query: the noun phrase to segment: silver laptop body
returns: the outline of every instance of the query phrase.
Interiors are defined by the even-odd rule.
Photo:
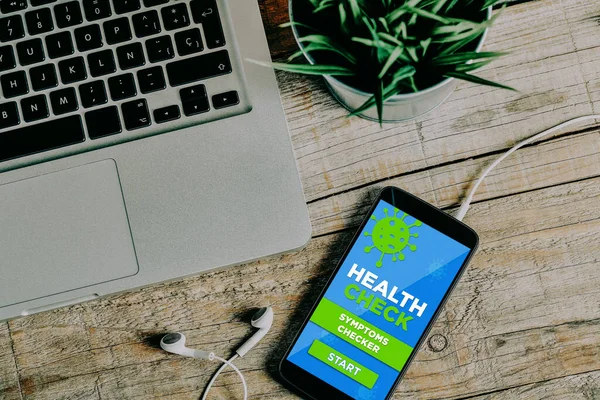
[[[0,186],[0,321],[156,283],[234,265],[302,247],[311,237],[310,224],[274,73],[247,60],[270,60],[263,26],[256,0],[217,0],[218,10],[197,12],[196,18],[209,18],[213,11],[221,19],[225,46],[193,18],[191,1],[174,1],[148,8],[142,0],[140,9],[117,14],[115,6],[111,0],[111,17],[88,21],[86,12],[106,12],[96,0],[80,1],[84,22],[61,29],[55,14],[51,31],[30,35],[27,24],[44,13],[25,14],[69,3],[60,1],[5,12],[0,18],[19,15],[25,23],[25,36],[1,45],[14,46],[16,68],[0,72],[0,76],[22,70],[30,80],[31,68],[53,63],[59,79],[55,87],[0,98],[0,108],[18,106],[20,124],[0,129]],[[74,52],[70,55],[22,66],[16,45],[38,37],[45,43],[46,37],[66,30],[73,36]],[[88,54],[112,49],[117,71],[94,77],[88,69],[86,79],[66,84],[70,70],[59,62],[81,56],[90,69]],[[40,139],[40,132],[24,129],[44,122],[47,135],[67,135],[54,120],[76,122],[79,115],[84,135],[81,141],[42,151],[21,138]],[[158,66],[164,70],[166,89],[141,94],[138,71]],[[124,43],[108,44],[105,22],[125,17],[132,26],[132,40]],[[171,37],[174,57],[151,63],[147,41],[164,36]],[[103,104],[85,107],[81,84],[103,80],[108,98]],[[98,24],[104,41],[101,48],[80,51],[76,36],[87,38],[76,29]],[[27,123],[24,107],[30,106],[26,99],[44,94],[50,110],[46,118]],[[161,32],[139,38],[136,23],[145,24],[144,18],[134,15],[154,10],[160,18]],[[100,113],[86,115],[90,111],[112,107],[121,119],[121,132],[91,139],[91,132],[111,132],[110,122]],[[192,42],[175,35],[194,28],[200,29],[203,49],[187,55],[177,46]],[[115,78],[127,73],[133,74],[138,94],[119,101]],[[127,67],[128,47],[119,55],[118,48],[135,42],[141,43],[146,64]],[[73,87],[77,96],[78,110],[59,114],[63,92],[51,93]],[[189,68],[194,63],[168,64],[205,55],[202,68],[214,61],[213,72],[198,72]],[[189,25],[178,28],[180,13],[167,23],[164,19],[183,10],[161,9],[183,3],[187,8]],[[203,97],[184,104],[182,89],[187,97],[199,84],[204,85]],[[177,105],[181,116],[168,122],[155,122],[169,114],[172,105]],[[195,104],[210,110],[194,113]],[[140,35],[153,26],[139,26]],[[39,110],[27,109],[28,117]],[[13,151],[6,146],[22,146]],[[235,91],[237,102],[229,97]],[[155,109],[166,115],[155,115]],[[127,110],[129,121],[123,121]]]

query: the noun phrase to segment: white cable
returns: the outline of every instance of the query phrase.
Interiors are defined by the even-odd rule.
[[[223,370],[225,367],[230,366],[238,374],[241,379],[244,391],[244,400],[247,400],[247,385],[244,377],[240,370],[232,363],[239,355],[235,354],[228,361],[222,358],[215,355],[213,358],[223,363],[219,369],[215,373],[212,377],[207,386],[201,399],[202,400],[206,400],[209,391],[216,380],[218,376]]]
[[[482,182],[485,178],[497,165],[511,154],[520,148],[570,125],[594,119],[600,119],[600,115],[588,115],[579,117],[569,120],[544,131],[522,141],[503,154],[485,169],[470,190],[467,196],[463,201],[455,216],[457,219],[462,221],[469,208],[475,193]]]

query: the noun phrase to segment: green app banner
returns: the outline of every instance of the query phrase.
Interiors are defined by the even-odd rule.
[[[400,372],[414,348],[404,343],[364,320],[334,303],[326,298],[322,298],[311,318],[310,321],[318,325],[333,334]]]

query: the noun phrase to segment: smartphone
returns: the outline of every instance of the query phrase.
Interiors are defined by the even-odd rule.
[[[478,236],[472,229],[435,207],[396,187],[386,187],[379,195],[340,261],[333,274],[281,362],[278,370],[284,380],[305,395],[314,399],[358,399],[381,400],[390,398],[453,288],[477,248]]]

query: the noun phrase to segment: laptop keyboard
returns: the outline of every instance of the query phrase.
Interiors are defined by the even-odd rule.
[[[236,53],[227,42],[222,23],[223,19],[215,0],[170,1],[166,0],[0,0],[0,85],[2,92],[0,103],[0,162],[71,145],[78,152],[123,142],[231,116],[248,111],[249,107],[243,95],[243,81],[231,59]]]

